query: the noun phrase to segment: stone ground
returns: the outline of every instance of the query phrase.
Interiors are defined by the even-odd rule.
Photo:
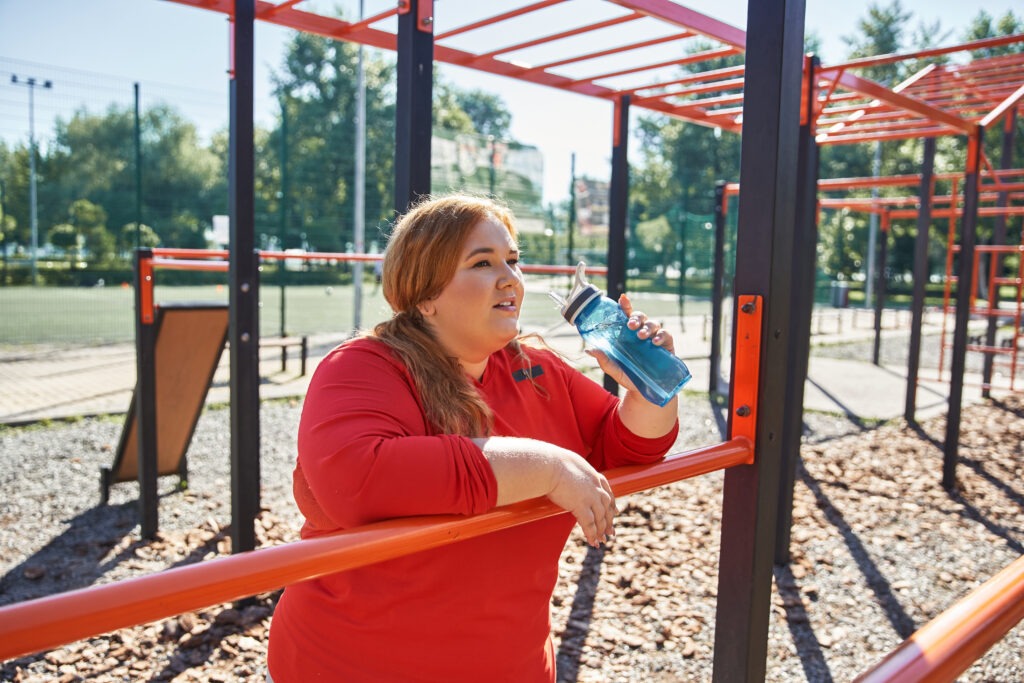
[[[965,407],[957,487],[948,492],[939,486],[945,418],[931,417],[915,429],[898,420],[879,423],[828,413],[807,412],[803,455],[795,490],[792,562],[775,568],[766,681],[849,681],[879,661],[903,639],[1024,552],[1024,400],[1015,396]],[[133,484],[115,486],[109,506],[97,506],[98,467],[109,463],[121,429],[121,418],[93,418],[0,430],[0,605],[209,559],[229,552],[228,409],[211,407],[201,417],[189,455],[192,474],[188,491],[176,491],[172,479],[162,482],[160,539],[147,543],[138,538]],[[719,473],[628,496],[622,500],[616,540],[596,551],[573,534],[563,555],[552,609],[561,682],[704,681],[711,680],[723,475]],[[267,631],[277,594],[272,592],[235,605],[218,605],[0,664],[1,681],[262,681]],[[258,533],[261,547],[296,540],[299,518],[290,497],[290,478],[299,401],[266,402],[262,411],[262,511]],[[1009,683],[1024,680],[1024,628],[1020,624],[959,680]],[[721,411],[700,394],[687,394],[681,406],[682,429],[677,451],[720,441]]]

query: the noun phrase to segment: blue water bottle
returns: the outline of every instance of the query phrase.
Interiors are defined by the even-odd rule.
[[[567,299],[553,293],[552,297],[560,306],[563,317],[576,327],[587,344],[601,351],[618,364],[645,398],[658,406],[665,406],[692,377],[685,363],[664,348],[656,345],[649,339],[639,339],[637,331],[627,328],[628,318],[619,305],[585,280],[585,264],[581,261],[577,267],[574,286]]]

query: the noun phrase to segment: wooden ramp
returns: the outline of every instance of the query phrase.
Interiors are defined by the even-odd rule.
[[[157,308],[154,362],[155,367],[157,470],[158,476],[177,474],[183,483],[187,477],[187,463],[185,455],[227,339],[229,315],[227,306],[222,304],[164,304]],[[116,483],[137,480],[139,471],[137,402],[138,383],[126,418],[112,467],[101,468],[101,500],[104,505],[108,500],[110,486]]]

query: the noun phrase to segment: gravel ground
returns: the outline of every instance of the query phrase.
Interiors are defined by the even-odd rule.
[[[1024,400],[1015,398],[965,408],[958,485],[952,494],[939,487],[944,420],[926,421],[918,431],[896,422],[866,429],[835,415],[807,414],[803,461],[795,490],[792,563],[775,569],[766,679],[772,681],[848,681],[871,666],[915,630],[1024,552]],[[0,429],[0,605],[200,561],[230,552],[228,409],[208,409],[200,419],[189,455],[191,476],[187,492],[175,491],[173,477],[161,481],[160,539],[142,543],[137,533],[134,483],[114,486],[109,506],[98,507],[98,468],[110,462],[121,428],[121,419],[85,419],[73,422]],[[716,597],[722,474],[718,473],[624,498],[615,541],[600,550],[589,549],[575,532],[562,558],[553,608],[560,681],[710,681]],[[0,681],[262,681],[267,630],[277,594],[266,594],[235,605],[220,605],[1,664]],[[291,499],[290,480],[299,403],[265,402],[261,413],[263,506],[258,535],[261,545],[295,541],[300,519]],[[1024,681],[1024,626],[1020,625],[963,675],[961,681]],[[704,395],[687,394],[681,406],[683,428],[676,451],[719,441],[721,416]]]

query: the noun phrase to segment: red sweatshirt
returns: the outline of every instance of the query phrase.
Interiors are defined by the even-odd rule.
[[[272,619],[268,661],[274,683],[302,683],[315,680],[384,683],[392,681],[549,683],[555,679],[549,605],[557,577],[558,559],[575,521],[569,513],[366,567],[288,586]],[[336,348],[320,363],[311,381],[300,421],[294,486],[296,501],[307,520],[301,532],[304,539],[385,519],[412,515],[481,513],[495,506],[497,485],[487,459],[469,438],[435,433],[426,422],[420,398],[404,365],[379,340],[357,339]],[[617,399],[549,351],[525,348],[536,387],[513,352],[506,349],[492,355],[478,388],[493,411],[495,436],[522,436],[554,443],[585,456],[598,469],[659,460],[673,443],[677,429],[657,440],[633,435],[617,417]]]

